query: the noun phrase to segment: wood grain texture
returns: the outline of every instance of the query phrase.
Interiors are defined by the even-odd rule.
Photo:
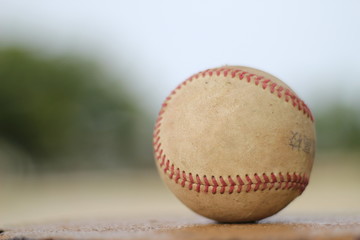
[[[93,173],[55,174],[50,175],[18,178],[0,175],[0,229],[5,230],[0,235],[0,239],[20,239],[24,237],[31,239],[356,239],[360,240],[360,193],[358,185],[360,178],[359,172],[360,166],[359,155],[349,155],[329,153],[318,156],[310,184],[305,192],[289,206],[274,217],[266,219],[258,224],[237,224],[223,225],[197,216],[178,201],[163,185],[155,171],[110,171]]]
[[[52,240],[69,239],[175,239],[173,240],[182,239],[243,239],[360,239],[360,216],[334,217],[286,217],[274,217],[263,220],[257,223],[237,224],[221,224],[199,217],[187,218],[169,217],[165,218],[157,217],[146,219],[132,219],[128,220],[120,219],[94,220],[59,222],[43,224],[22,226],[15,227],[8,229],[4,229],[0,236],[0,240],[11,239],[43,239]]]

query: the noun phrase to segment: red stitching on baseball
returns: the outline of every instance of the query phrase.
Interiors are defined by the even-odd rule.
[[[239,175],[236,176],[236,177],[238,181],[239,185],[238,186],[237,192],[240,193],[242,189],[242,186],[245,185],[243,181]]]
[[[217,76],[220,76],[221,72],[225,69],[221,68],[215,71]]]
[[[171,164],[170,171],[170,176],[169,174],[170,179],[172,179],[174,175],[175,171],[174,173],[174,164]]]
[[[157,145],[160,139],[159,135],[158,137],[157,135],[156,139],[153,140],[155,140],[153,144],[154,146]]]
[[[159,123],[163,118],[160,116],[159,116],[156,121],[156,123]],[[170,97],[169,100],[171,99]],[[167,97],[167,99],[168,99],[168,98]]]
[[[257,75],[254,74],[250,74],[246,76],[247,82],[250,83],[252,77]]]
[[[191,173],[190,172],[188,176],[189,178],[189,187],[188,185],[190,191],[191,189],[192,191],[192,187],[194,183],[194,181]]]
[[[221,185],[220,193],[223,194],[225,192],[227,185],[222,176],[219,177],[222,187]]]
[[[211,186],[211,193],[215,195],[220,187],[219,193],[223,194],[227,191],[230,195],[235,191],[240,194],[243,190],[243,186],[245,186],[244,192],[270,190],[274,188],[274,190],[298,190],[302,193],[308,184],[308,177],[303,173],[292,173],[287,172],[285,176],[280,172],[276,174],[272,172],[268,175],[262,172],[262,178],[256,173],[251,176],[247,174],[244,177],[247,183],[238,175],[235,176],[236,182],[231,176],[227,176],[228,184],[222,176],[216,177],[212,175],[210,183],[206,175],[201,178],[197,173],[195,176],[196,182],[192,173],[187,173],[174,166],[166,156],[161,146],[160,132],[162,117],[169,102],[172,98],[171,96],[176,94],[179,90],[189,82],[200,77],[211,76],[215,73],[218,77],[222,73],[225,77],[229,75],[234,79],[238,77],[241,80],[246,79],[249,84],[252,79],[256,86],[261,86],[264,90],[269,87],[270,93],[274,94],[276,91],[277,97],[282,98],[288,103],[291,99],[291,104],[313,121],[313,116],[310,110],[304,102],[299,98],[289,89],[279,85],[271,80],[255,74],[251,74],[245,71],[238,69],[225,68],[209,69],[192,76],[179,85],[171,93],[166,99],[159,112],[154,129],[153,138],[153,143],[155,156],[159,163],[160,168],[162,168],[164,173],[177,184],[179,184],[184,188],[188,183],[188,189],[200,192],[208,193]],[[195,183],[196,187],[192,187]]]
[[[254,82],[256,86],[259,85],[260,81],[261,80],[265,77],[259,76],[255,78],[254,81]]]
[[[266,181],[265,183],[265,181],[263,182],[260,177],[259,177],[257,173],[255,173],[254,176],[257,182],[256,186],[254,187],[257,188],[253,190],[256,191],[260,188],[261,184],[263,186],[261,190],[263,190],[261,191],[265,190]]]
[[[291,90],[287,89],[285,91],[285,101],[288,102],[289,100],[290,95],[291,97],[290,91]]]
[[[233,79],[234,77],[235,79],[236,74],[241,71],[237,69],[238,70],[234,70],[231,75]]]
[[[169,170],[170,162],[171,161],[167,160],[165,166],[164,171],[165,175],[168,170]]]
[[[163,149],[161,149],[159,153],[156,157],[156,159],[161,159],[163,153]]]
[[[204,178],[205,185],[204,183],[205,188],[204,190],[207,194],[209,186],[211,186],[205,174],[203,178]]]
[[[187,180],[186,178],[186,174],[185,171],[182,171],[182,179],[181,186],[184,187]]]
[[[271,182],[270,181],[268,177],[264,172],[263,174],[264,182],[267,183]]]
[[[212,191],[213,195],[214,193],[215,195],[217,190],[218,184],[214,176],[212,176],[212,180],[213,184],[212,186],[213,186]]]
[[[282,93],[281,92],[285,89],[281,86],[279,86],[277,90],[278,94],[277,92],[277,95],[280,99],[282,97]]]
[[[156,146],[155,151],[156,152],[158,152],[161,146],[161,143],[160,143]]]
[[[270,86],[270,92],[273,93],[274,93],[275,89],[275,87],[278,85],[276,83],[272,83]]]
[[[202,184],[203,185],[198,174],[196,174],[196,178],[197,184],[196,191],[199,192],[200,192],[200,188]]]
[[[180,169],[178,168],[176,169],[175,178],[175,183],[179,184],[178,183],[178,181],[181,177],[180,176]]]
[[[246,174],[245,177],[248,182],[246,190],[246,192],[250,192],[251,188],[254,183],[253,183],[251,178],[250,178],[248,174]]]
[[[225,78],[227,76],[229,71],[230,71],[230,69],[226,69],[225,68],[224,73]]]
[[[247,73],[247,72],[244,71],[239,74],[239,79],[242,80]]]
[[[155,128],[156,131],[153,135],[154,138],[158,136],[160,132],[160,129],[156,130]]]
[[[159,113],[159,117],[160,116],[165,112],[162,108]]]
[[[202,76],[205,77],[208,71],[212,70],[210,69],[208,69],[202,72]]]
[[[228,176],[228,180],[230,184],[229,193],[230,194],[232,194],[236,185],[236,183],[232,180],[231,176]]]
[[[298,176],[299,178],[298,182],[302,182],[302,180],[303,180],[301,175]]]
[[[163,155],[162,159],[161,160],[160,167],[161,167],[165,164],[166,156],[167,155]]]
[[[270,79],[266,79],[265,81],[264,79],[262,86],[264,90],[268,87],[268,83],[272,81]]]

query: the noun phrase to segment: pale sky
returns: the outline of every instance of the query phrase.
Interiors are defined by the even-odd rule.
[[[234,65],[243,65],[262,69],[278,77],[290,85],[310,107],[342,99],[357,104],[360,98],[360,0],[317,0],[290,1],[286,0],[236,1],[193,0],[171,1],[154,0],[150,1],[80,0],[34,0],[30,1],[0,0],[0,40],[24,42],[38,46],[43,46],[56,52],[66,50],[83,52],[98,55],[105,65],[112,71],[127,72],[133,77],[129,87],[142,97],[143,106],[153,111],[158,109],[163,99],[176,85],[192,74],[202,70],[227,64]]]

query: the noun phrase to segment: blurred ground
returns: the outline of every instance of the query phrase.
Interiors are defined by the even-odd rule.
[[[225,239],[229,240],[244,239],[285,239],[289,240],[294,239],[298,240],[301,239],[338,239],[359,239],[360,235],[360,218],[353,217],[329,218],[320,217],[315,218],[283,217],[276,216],[261,221],[259,224],[250,223],[244,224],[219,224],[203,218],[197,217],[186,218],[182,217],[163,218],[165,217],[131,219],[93,220],[60,222],[29,226],[6,230],[3,234],[0,234],[0,239],[22,240],[39,239],[49,240],[54,239],[158,239],[181,240],[186,239],[190,240],[195,239],[199,240],[204,239]]]
[[[25,224],[45,223],[56,221],[75,221],[79,219],[132,219],[121,223],[130,228],[133,219],[142,228],[147,225],[146,218],[156,222],[160,219],[166,219],[163,224],[173,222],[174,226],[188,224],[207,224],[206,220],[197,216],[180,203],[165,187],[155,171],[148,170],[144,171],[125,170],[123,171],[89,172],[66,174],[51,174],[34,177],[1,177],[2,187],[0,195],[1,203],[0,209],[1,215],[0,222],[1,228],[8,228]],[[319,219],[332,218],[334,224],[341,219],[356,218],[359,224],[360,210],[360,191],[358,185],[360,178],[359,171],[360,167],[359,154],[328,153],[318,154],[311,177],[310,184],[304,193],[284,210],[270,220],[275,222],[290,216],[290,220],[299,219],[305,219],[309,222]],[[185,219],[182,223],[174,221],[176,219]],[[359,225],[351,226],[350,228],[359,229]]]

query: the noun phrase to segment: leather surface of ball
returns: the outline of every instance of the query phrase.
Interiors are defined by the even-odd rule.
[[[313,116],[306,104],[283,82],[270,74],[253,68],[238,66],[225,66],[207,70],[194,75],[184,81],[168,96],[163,104],[154,128],[153,142],[156,165],[163,180],[180,201],[200,215],[222,222],[246,222],[259,220],[277,213],[303,192],[307,185],[314,160],[316,139]]]

